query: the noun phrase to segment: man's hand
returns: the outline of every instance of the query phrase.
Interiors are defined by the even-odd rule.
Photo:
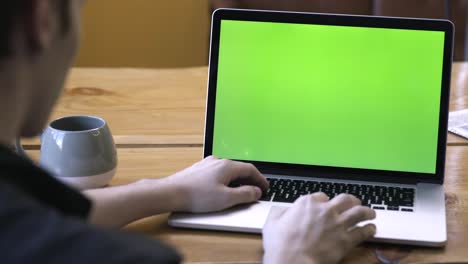
[[[144,179],[132,184],[85,191],[86,195],[93,200],[93,209],[91,215],[91,220],[94,224],[110,227],[120,227],[142,218],[162,213],[181,211],[188,212],[208,212],[222,210],[238,204],[254,202],[260,198],[263,189],[265,191],[269,188],[267,180],[252,164],[243,163],[209,157],[188,168],[169,177],[158,179]],[[227,186],[234,181],[244,184],[240,187],[232,188]]]
[[[165,179],[177,190],[180,200],[179,207],[174,210],[190,212],[207,212],[223,210],[238,204],[249,203],[256,201],[261,197],[263,191],[267,191],[269,184],[263,175],[251,164],[221,159],[210,156],[188,168]],[[227,186],[233,182],[237,182],[242,184],[242,186],[233,188]]]
[[[370,224],[360,227],[356,227],[357,223],[375,218],[375,210],[362,206],[358,199],[350,195],[342,194],[329,201],[327,196],[323,192],[301,197],[289,209],[279,210],[272,210],[263,231],[263,242],[265,253],[264,260],[265,264],[287,263],[328,264],[338,263],[349,251],[365,240],[375,235],[376,229],[374,225]]]

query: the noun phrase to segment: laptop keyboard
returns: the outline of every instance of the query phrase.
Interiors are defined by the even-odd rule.
[[[362,205],[370,207],[377,210],[385,210],[394,211],[413,212],[415,192],[415,188],[408,188],[392,187],[373,185],[348,184],[342,183],[296,180],[267,178],[270,184],[270,189],[259,199],[262,201],[270,201],[277,202],[292,203],[301,196],[317,192],[322,192],[329,196],[331,199],[340,194],[345,193],[353,195],[362,201]]]

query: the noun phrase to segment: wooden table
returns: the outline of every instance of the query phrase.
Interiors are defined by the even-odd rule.
[[[157,178],[169,175],[201,159],[202,150],[206,89],[207,67],[198,68],[163,70],[109,69],[73,69],[64,93],[52,117],[76,114],[99,115],[107,120],[113,132],[117,144],[120,163],[117,174],[111,185],[126,184],[142,178]],[[449,134],[445,187],[447,195],[448,243],[445,248],[437,249],[410,247],[402,247],[368,244],[358,247],[346,258],[345,263],[378,263],[374,254],[377,247],[386,257],[403,256],[401,263],[443,263],[468,261],[468,224],[468,154],[468,140]],[[160,215],[139,221],[131,225],[126,229],[160,239],[178,248],[188,263],[259,263],[262,255],[261,237],[257,235],[235,233],[174,229],[167,225],[167,215]],[[468,63],[456,63],[453,68],[451,110],[468,109]],[[38,157],[38,140],[29,140],[24,143],[33,157]]]
[[[107,120],[111,128],[118,146],[144,145],[149,146],[173,145],[192,146],[202,146],[203,140],[207,82],[207,67],[170,70],[128,69],[74,69],[71,74],[65,90],[53,114],[53,118],[76,114],[87,114],[101,116]],[[456,63],[453,68],[451,111],[468,108],[468,95],[465,90],[468,80],[468,63]],[[449,133],[449,145],[468,145],[468,141]],[[37,147],[38,140],[31,140],[24,142],[27,148]]]

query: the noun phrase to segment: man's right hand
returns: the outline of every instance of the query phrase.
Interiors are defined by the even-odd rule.
[[[263,244],[265,252],[264,259],[265,264],[289,263],[320,264],[337,263],[352,249],[365,240],[375,235],[376,229],[375,225],[369,224],[362,227],[355,227],[359,222],[375,219],[375,211],[367,207],[361,206],[361,201],[351,195],[342,194],[331,200],[323,193],[316,193],[299,198],[290,208],[282,210],[272,209],[263,231]]]

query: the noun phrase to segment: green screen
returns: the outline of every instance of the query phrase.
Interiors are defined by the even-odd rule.
[[[213,143],[213,155],[229,159],[340,167],[427,173],[435,173],[436,163],[444,42],[444,32],[433,31],[318,25],[222,20],[221,27]]]

